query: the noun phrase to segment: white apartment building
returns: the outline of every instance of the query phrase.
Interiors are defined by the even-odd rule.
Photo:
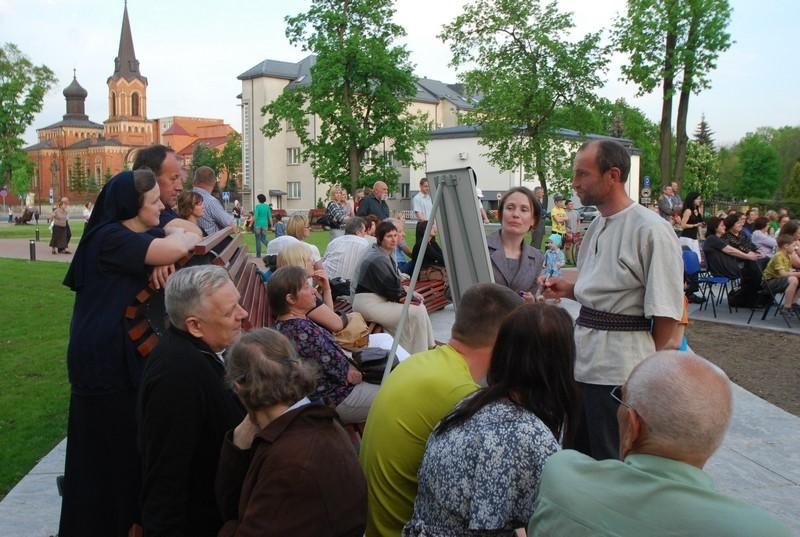
[[[264,136],[260,128],[266,123],[260,109],[287,89],[309,84],[311,80],[311,70],[316,58],[312,54],[296,63],[266,59],[238,76],[242,83],[241,103],[242,123],[242,180],[245,207],[251,207],[256,194],[264,193],[274,209],[286,209],[289,213],[314,208],[320,199],[326,202],[330,185],[316,180],[309,163],[301,161],[302,148],[297,134],[286,126],[278,135],[270,139]],[[483,203],[487,209],[496,208],[496,200],[506,189],[520,184],[532,188],[538,185],[536,177],[519,170],[501,170],[490,163],[486,156],[487,148],[480,144],[476,127],[461,125],[459,120],[462,113],[471,109],[474,105],[462,94],[464,86],[423,78],[417,79],[417,92],[409,106],[410,113],[423,112],[432,126],[431,137],[423,154],[418,156],[419,167],[411,168],[394,164],[400,175],[398,191],[390,194],[389,206],[394,210],[409,210],[411,197],[417,192],[419,180],[426,172],[471,166],[476,172],[479,187],[484,191]],[[629,140],[617,139],[632,150],[632,167],[628,185],[629,195],[636,200],[639,194],[639,156]],[[604,138],[597,135],[582,135],[575,131],[560,129],[557,134],[567,142],[579,144],[587,139]],[[312,137],[319,129],[319,117],[309,117],[309,127]],[[386,152],[391,158],[391,140],[387,140],[375,152]]]

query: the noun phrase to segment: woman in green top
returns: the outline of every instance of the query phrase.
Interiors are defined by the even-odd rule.
[[[254,218],[253,229],[255,236],[256,257],[261,258],[261,247],[262,241],[265,248],[268,244],[267,235],[267,230],[269,229],[271,221],[271,210],[269,204],[266,203],[266,196],[260,193],[257,197],[259,203],[254,207]]]

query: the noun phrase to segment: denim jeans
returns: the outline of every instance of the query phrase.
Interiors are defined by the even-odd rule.
[[[261,247],[262,241],[266,250],[268,244],[267,235],[267,227],[255,226],[253,228],[255,236],[256,257],[261,258]]]

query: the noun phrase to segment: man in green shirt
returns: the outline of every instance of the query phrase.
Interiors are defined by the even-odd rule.
[[[257,198],[258,203],[254,208],[254,213],[253,230],[255,235],[256,249],[256,257],[261,258],[261,246],[263,242],[265,248],[268,246],[267,231],[271,225],[271,209],[264,194],[258,194]]]
[[[724,372],[709,362],[693,354],[674,351],[662,351],[650,356],[634,368],[625,385],[611,393],[620,403],[617,414],[620,434],[620,461],[612,459],[598,461],[572,450],[561,451],[548,459],[541,478],[533,515],[528,528],[528,537],[565,536],[664,537],[682,535],[701,535],[709,537],[789,537],[789,530],[767,513],[714,491],[710,477],[701,469],[721,443],[732,414],[732,395],[730,382]]]
[[[427,439],[436,424],[455,407],[458,402],[479,388],[478,382],[484,379],[489,368],[491,351],[500,326],[507,315],[522,302],[520,297],[508,288],[495,284],[477,284],[465,292],[458,308],[449,343],[431,350],[413,355],[400,364],[383,383],[371,406],[360,450],[360,461],[368,483],[368,515],[367,536],[398,536],[411,516],[417,491],[417,472],[422,460]]]

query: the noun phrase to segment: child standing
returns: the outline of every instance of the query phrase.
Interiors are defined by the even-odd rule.
[[[565,263],[565,255],[560,249],[562,237],[557,233],[553,233],[548,238],[546,244],[547,249],[544,255],[544,275],[546,278],[557,277],[561,277],[561,267],[563,267]]]

